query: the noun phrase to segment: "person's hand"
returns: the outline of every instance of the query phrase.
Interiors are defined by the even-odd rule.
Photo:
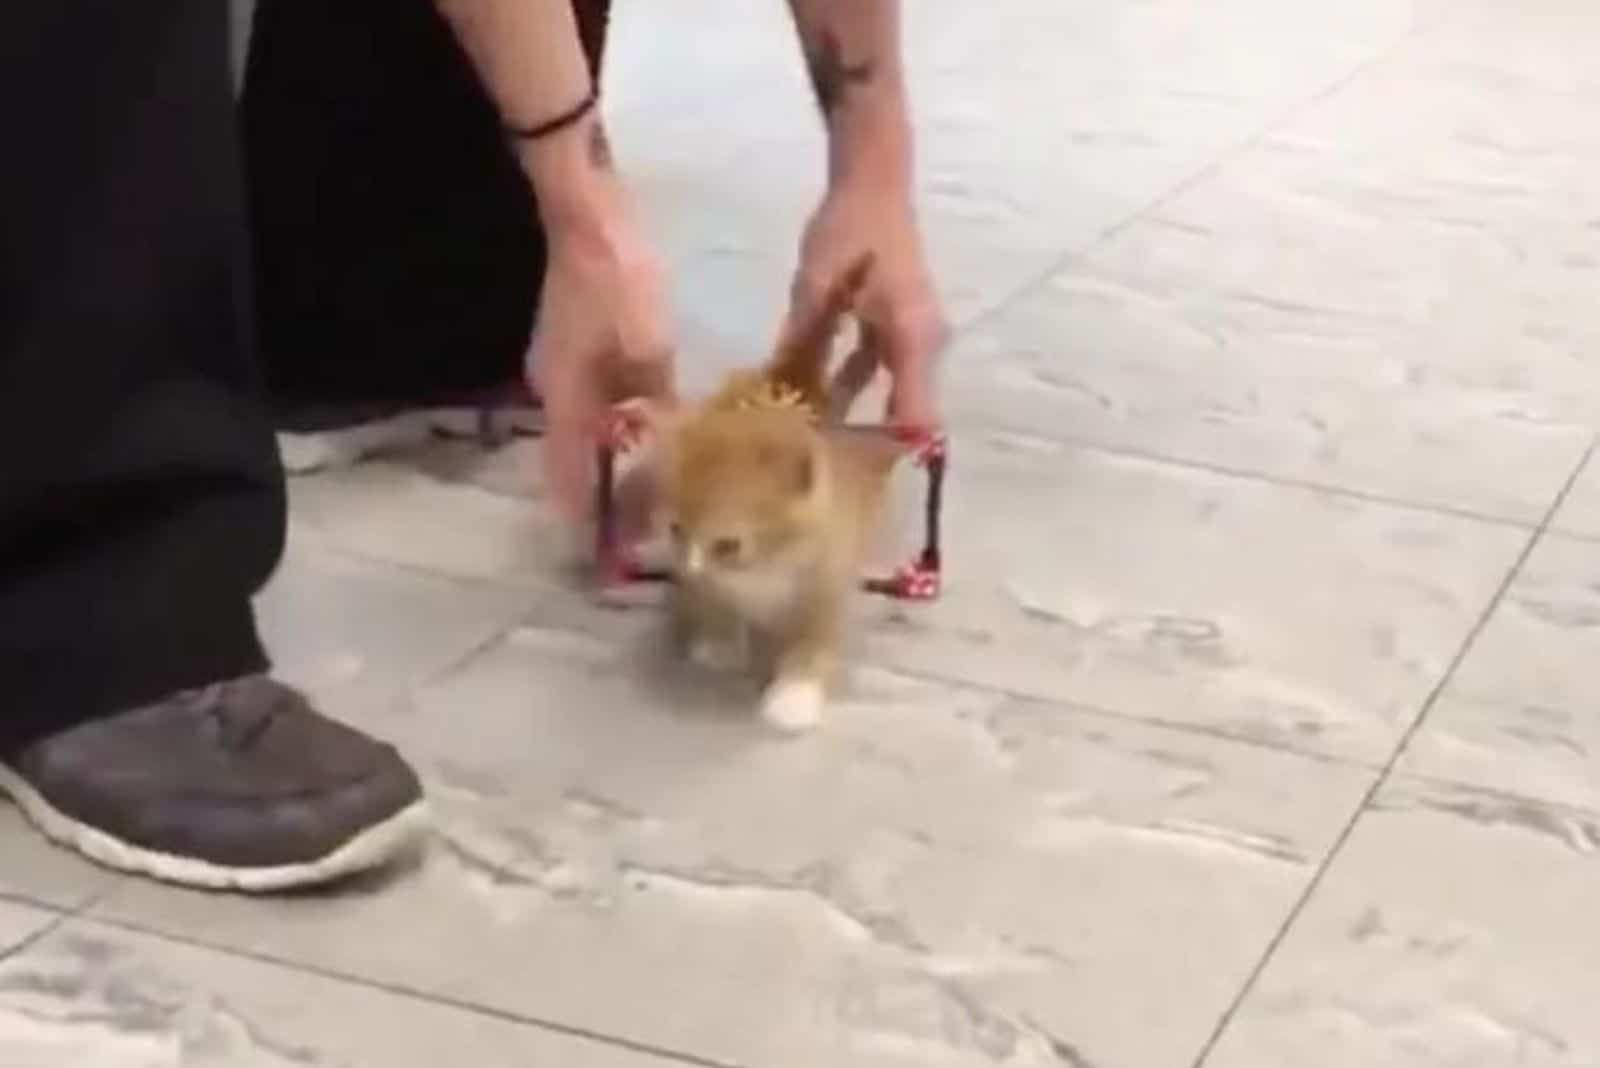
[[[575,523],[589,519],[595,476],[596,434],[612,403],[632,396],[666,400],[673,395],[673,342],[661,271],[656,256],[639,230],[620,184],[608,175],[590,185],[582,203],[546,215],[548,258],[528,367],[531,383],[544,402],[546,421],[544,452],[548,482],[564,517]]]
[[[892,381],[886,418],[897,425],[928,427],[938,424],[932,360],[948,338],[946,321],[926,265],[921,238],[908,190],[894,183],[863,180],[834,183],[805,229],[791,299],[790,322],[803,322],[813,315],[837,280],[868,253],[873,259],[855,308],[862,329],[861,342],[864,354],[887,367]]]

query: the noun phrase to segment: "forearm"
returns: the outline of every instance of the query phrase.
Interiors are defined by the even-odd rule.
[[[814,93],[828,131],[830,181],[858,177],[909,185],[912,162],[912,144],[901,50],[901,0],[788,0],[803,50]]]
[[[610,167],[610,155],[597,108],[591,108],[580,119],[540,137],[518,137],[516,131],[534,130],[578,107],[596,91],[596,75],[589,69],[571,0],[436,0],[436,5],[453,30],[495,104],[524,169],[533,184],[548,228],[582,216],[598,197],[597,181]]]

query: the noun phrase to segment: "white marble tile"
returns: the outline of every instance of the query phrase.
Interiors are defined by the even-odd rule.
[[[1592,301],[1600,258],[1600,143],[1591,120],[1596,96],[1583,72],[1600,38],[1600,14],[1568,4],[1556,18],[1547,3],[1518,17],[1502,6],[1487,23],[1469,19],[1421,37],[1215,170],[965,339],[951,357],[947,395],[957,418],[1038,430],[1203,463],[1530,522],[1541,519],[1585,448],[1600,411],[1600,321]]]
[[[380,563],[460,578],[533,588],[560,580],[568,553],[559,527],[539,491],[540,475],[535,445],[522,444],[487,453],[475,447],[438,442],[353,467],[295,479],[291,482],[291,530],[299,542]]]
[[[1442,674],[1530,535],[1516,528],[1358,500],[1064,445],[1050,439],[974,430],[956,436],[945,505],[947,590],[936,605],[904,605],[862,595],[858,614],[865,623],[856,656],[929,674],[1300,749],[1377,763],[1383,761]],[[608,634],[607,615],[568,588],[528,598],[526,618],[542,626]],[[908,467],[897,484],[888,546],[902,560],[916,544],[922,476]]]
[[[1600,811],[1600,682],[1593,670],[1600,653],[1600,544],[1548,535],[1535,549],[1409,747],[1403,763],[1405,770]]]
[[[283,564],[257,602],[259,625],[279,676],[292,684],[322,694],[354,690],[403,692],[460,660],[510,626],[536,601],[538,593],[530,587],[445,578],[402,567],[363,559],[331,549],[296,520]],[[471,538],[473,517],[456,515],[452,530]],[[404,538],[408,524],[399,523],[393,536]]]
[[[1148,261],[1173,250],[1150,223],[1066,273],[957,344],[946,370],[945,408],[956,425],[1010,428],[1304,484],[1317,485],[1532,524],[1548,509],[1589,442],[1589,429],[1576,421],[1527,418],[1514,385],[1502,387],[1466,366],[1424,362],[1432,344],[1397,343],[1325,306],[1289,305],[1257,293],[1221,294],[1200,279],[1228,251],[1206,251],[1186,278],[1163,277],[1142,265],[1129,273],[1109,267],[1108,256]],[[1264,244],[1248,253],[1265,279],[1283,271]],[[1328,293],[1341,292],[1333,271],[1326,280]]]
[[[907,668],[1311,751],[1376,762],[1386,759],[1511,567],[1528,534],[1519,530],[1075,448],[1043,439],[974,431],[955,437],[946,499],[947,587],[940,602],[923,606],[875,605],[869,655]]]
[[[1136,5],[1110,5],[1084,0],[1008,0],[982,5],[915,3],[906,5],[906,59],[919,139],[919,204],[933,268],[954,317],[963,322],[1190,177],[1220,153],[1399,40],[1435,5],[1367,0],[1322,10],[1253,0],[1164,0]],[[608,113],[620,162],[637,187],[669,262],[692,367],[742,358],[766,345],[782,307],[800,228],[822,187],[824,145],[787,15],[781,4],[683,0],[671,4],[619,3],[608,67]]]
[[[1587,1068],[1600,1062],[1600,1025],[1593,1009],[1600,996],[1600,926],[1592,921],[1600,877],[1600,824],[1593,815],[1444,786],[1401,780],[1382,791],[1375,810],[1367,814],[1210,1057],[1205,1068],[1510,1068]]]
[[[1558,532],[1590,538],[1600,538],[1600,461],[1592,455],[1576,478],[1567,496],[1551,520],[1551,528]]]
[[[506,1068],[549,1065],[564,1068],[664,1068],[676,1062],[424,1001],[90,923],[74,922],[0,965],[0,1063],[10,1068],[178,1068],[308,1068],[313,1067],[430,1068],[453,1062],[479,1068]]]
[[[0,801],[0,896],[34,902],[66,910],[77,908],[108,887],[116,876],[49,843],[26,822],[18,810],[9,801]]]
[[[1102,1064],[1184,1067],[1370,780],[1366,770],[860,668],[819,734],[783,742],[760,728],[743,695],[665,670],[646,649],[654,622],[644,613],[613,613],[603,635],[527,628],[420,697],[394,736],[422,767],[434,794],[439,832],[420,867],[372,887],[264,906],[131,883],[105,907],[112,915],[727,1062],[776,1068]]]
[[[9,901],[0,900],[0,954],[11,951],[25,940],[58,919],[57,914]]]

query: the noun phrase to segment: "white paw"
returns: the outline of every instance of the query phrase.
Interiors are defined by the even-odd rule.
[[[701,637],[692,641],[689,647],[688,653],[690,660],[709,671],[728,672],[736,671],[744,667],[747,661],[745,650],[741,642],[729,639],[720,640]]]
[[[824,702],[824,692],[821,684],[813,680],[779,680],[771,685],[764,695],[761,710],[762,718],[770,725],[785,732],[794,733],[808,731],[816,727],[821,720]]]

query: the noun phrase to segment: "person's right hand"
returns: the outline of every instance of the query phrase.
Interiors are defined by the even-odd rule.
[[[595,479],[595,436],[612,403],[631,396],[670,401],[674,392],[673,340],[660,265],[638,226],[621,183],[607,170],[585,183],[582,196],[554,211],[544,211],[548,258],[528,365],[530,380],[545,405],[546,427],[545,455],[547,476],[556,502],[567,520],[578,524],[589,518]]]

